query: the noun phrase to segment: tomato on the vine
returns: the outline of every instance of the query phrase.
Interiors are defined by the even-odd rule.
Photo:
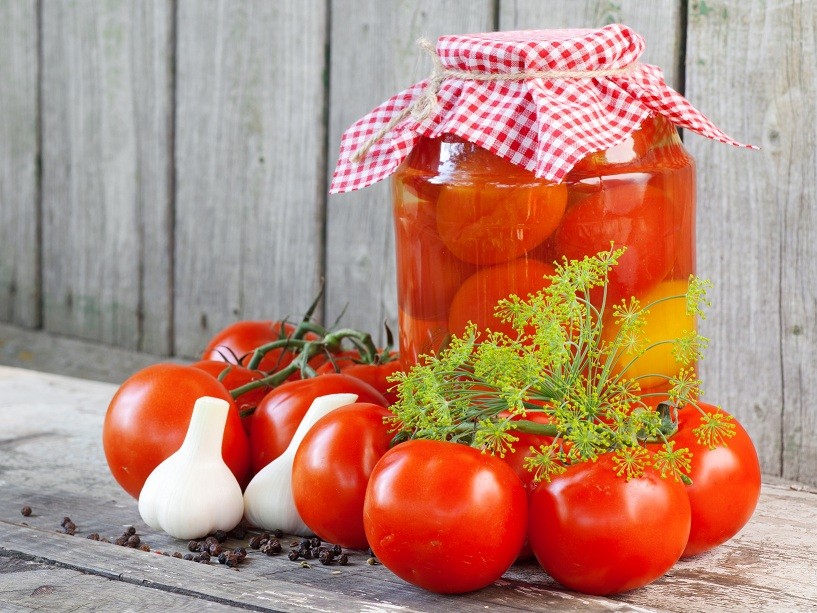
[[[646,467],[644,476],[628,479],[615,473],[614,453],[610,452],[600,455],[595,462],[587,461],[569,467],[566,472],[538,485],[529,496],[529,542],[540,565],[557,581],[566,587],[587,594],[604,595],[622,592],[643,586],[662,576],[682,556],[690,531],[690,503],[682,482],[671,477],[663,478],[652,467]]]
[[[161,462],[179,449],[187,432],[195,401],[202,396],[210,396],[227,400],[230,405],[222,445],[222,454],[225,461],[243,488],[250,479],[250,469],[248,441],[232,397],[218,380],[203,370],[185,365],[161,363],[149,366],[135,373],[121,385],[109,404],[103,426],[103,449],[114,479],[132,496],[137,499],[146,479]]]
[[[227,390],[231,391],[250,383],[261,380],[264,376],[262,372],[250,370],[242,366],[215,360],[202,360],[191,365],[206,372],[218,379]],[[271,388],[263,385],[237,396],[235,401],[239,414],[255,409]],[[242,423],[247,434],[250,432],[250,414],[242,418]]]
[[[254,350],[263,345],[291,337],[298,327],[286,322],[266,320],[246,320],[234,323],[226,327],[210,339],[202,355],[202,360],[215,360],[247,366]],[[265,372],[279,371],[291,363],[296,354],[283,348],[277,348],[266,353],[258,366],[258,370]],[[303,337],[307,340],[319,340],[318,336],[310,332]]]
[[[298,426],[314,400],[320,396],[339,393],[353,393],[358,395],[357,402],[368,402],[384,406],[388,405],[387,399],[369,384],[357,378],[338,373],[330,373],[310,378],[287,382],[277,387],[267,394],[252,415],[250,427],[250,447],[252,467],[255,474],[286,450]]]
[[[459,443],[424,440],[412,440],[397,445],[384,454],[373,470],[367,488],[364,505],[364,525],[367,541],[380,562],[404,580],[428,590],[441,593],[462,593],[482,588],[499,578],[515,560],[524,542],[527,511],[525,490],[512,469],[500,459]]]
[[[292,492],[297,511],[304,523],[323,540],[353,549],[365,549],[367,545],[363,524],[363,504],[369,477],[376,463],[389,448],[393,435],[393,427],[383,421],[392,414],[384,407],[369,403],[355,403],[337,409],[320,419],[307,433],[295,454],[292,470]]]
[[[389,381],[389,377],[396,372],[403,370],[403,366],[396,352],[390,352],[387,357],[379,356],[371,363],[364,362],[356,351],[356,357],[353,355],[341,356],[320,366],[316,371],[319,375],[328,373],[337,372],[360,379],[371,385],[385,397],[389,404],[396,402],[397,396],[394,383]]]
[[[746,430],[735,420],[728,422],[734,425],[734,435],[725,439],[724,443],[711,448],[698,442],[698,435],[692,431],[701,426],[703,415],[698,409],[690,405],[678,411],[678,431],[672,438],[677,449],[688,448],[692,453],[690,477],[692,484],[686,486],[691,508],[692,517],[690,534],[683,556],[688,557],[704,552],[732,538],[750,520],[759,499],[761,484],[761,472],[756,450]],[[728,415],[717,407],[706,403],[698,402],[699,407],[707,414],[721,413]]]

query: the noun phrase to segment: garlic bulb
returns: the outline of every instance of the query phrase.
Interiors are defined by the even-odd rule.
[[[243,500],[240,485],[222,458],[222,441],[230,404],[221,398],[201,397],[195,403],[190,423],[181,448],[157,466],[147,479],[139,495],[138,506],[141,517],[151,528],[160,529],[178,539],[199,538],[220,529],[227,531],[239,524],[243,515]]]
[[[303,522],[296,509],[292,492],[292,469],[295,453],[309,429],[322,417],[337,408],[353,403],[358,399],[356,394],[339,393],[322,396],[315,399],[303,418],[286,450],[256,474],[246,489],[244,495],[245,518],[256,527],[269,530],[280,529],[289,534],[303,536],[311,535],[312,531]]]

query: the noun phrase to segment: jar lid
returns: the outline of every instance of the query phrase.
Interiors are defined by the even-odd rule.
[[[441,36],[435,46],[420,40],[435,62],[432,75],[386,101],[347,129],[342,138],[339,158],[330,187],[330,193],[341,193],[365,187],[393,174],[421,137],[458,136],[534,173],[539,178],[558,183],[585,155],[610,148],[631,135],[647,117],[657,112],[676,125],[720,142],[745,147],[722,132],[682,96],[666,84],[660,67],[637,62],[645,46],[643,38],[627,26],[616,24],[597,29],[519,31]]]

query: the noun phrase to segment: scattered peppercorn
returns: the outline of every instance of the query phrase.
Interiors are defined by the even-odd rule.
[[[183,555],[183,559],[185,560],[192,561],[194,560],[196,556],[195,556],[191,553],[187,553]]]
[[[65,516],[62,521],[61,524],[62,527],[66,527],[64,526],[71,521],[70,517]]]
[[[194,552],[198,551],[199,547],[199,542],[195,540],[190,540],[187,545],[188,551],[193,552]]]
[[[86,536],[87,539],[92,540],[98,541],[100,540],[100,536],[98,533],[94,532],[95,533],[91,533]]]
[[[310,541],[311,547],[316,548],[321,546],[322,544],[321,540],[317,537],[312,537]]]
[[[121,546],[125,546],[127,542],[129,537],[125,535],[123,535],[119,537],[114,541],[116,545]]]
[[[247,531],[246,526],[240,524],[227,533],[228,536],[238,540],[241,540],[245,538]]]
[[[342,566],[344,566],[348,564],[348,556],[346,553],[342,553],[338,558],[338,564]]]
[[[336,544],[332,546],[331,551],[335,556],[339,556],[342,552],[342,549],[340,545]]]
[[[242,559],[246,557],[247,556],[247,552],[245,548],[243,547],[238,547],[233,550],[233,553]]]
[[[172,557],[176,558],[183,559],[184,555],[180,552],[177,551],[172,554]]]
[[[221,554],[223,550],[223,547],[218,543],[214,543],[209,545],[209,554],[212,556],[217,556]]]
[[[134,548],[138,548],[141,544],[141,540],[139,536],[133,533],[128,539],[126,545],[128,547]]]
[[[146,552],[150,552],[150,546],[146,543],[141,543],[138,547],[139,550]]]
[[[261,547],[265,539],[260,535],[256,535],[250,539],[248,544],[252,549],[257,550]]]
[[[320,564],[327,565],[331,564],[334,559],[334,556],[331,551],[325,550],[320,553],[319,558]]]
[[[134,526],[130,526],[126,529],[125,533],[129,536],[130,536],[134,535],[137,532]]]
[[[223,530],[216,530],[213,534],[213,535],[219,543],[222,543],[227,540],[227,532]]]
[[[282,530],[280,529],[276,529],[272,531],[272,536],[273,536],[278,539],[279,539],[283,538],[284,534]]]
[[[30,506],[26,505],[21,508],[21,513],[24,517],[28,517],[32,515],[32,510]]]
[[[292,561],[294,561],[298,560],[299,556],[299,554],[298,550],[294,549],[292,549],[288,554],[288,559]]]

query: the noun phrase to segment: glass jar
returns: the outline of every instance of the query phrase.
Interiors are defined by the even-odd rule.
[[[606,304],[635,296],[644,305],[663,296],[685,292],[689,276],[695,272],[695,191],[694,162],[684,148],[673,124],[656,113],[620,144],[582,159],[560,184],[550,183],[454,135],[421,139],[395,173],[393,178],[400,340],[401,357],[409,365],[421,356],[445,347],[451,334],[461,334],[470,320],[480,328],[513,332],[493,315],[497,301],[513,293],[522,297],[543,287],[543,277],[554,272],[553,265],[564,257],[575,259],[609,250],[611,244],[627,249],[610,275]],[[652,342],[694,329],[694,320],[686,315],[682,301],[666,301],[651,311],[645,332]],[[646,377],[649,372],[672,376],[680,369],[667,344],[647,351],[627,373],[639,377],[642,389],[664,386],[664,378]],[[599,303],[602,292],[595,289],[590,301]]]

